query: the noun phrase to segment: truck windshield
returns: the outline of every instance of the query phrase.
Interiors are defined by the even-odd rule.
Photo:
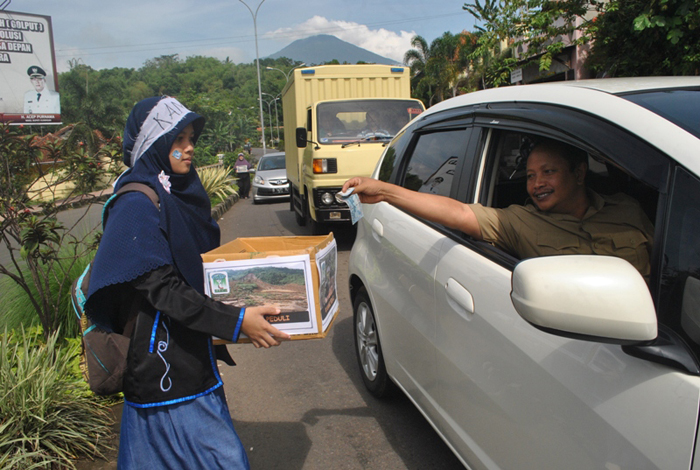
[[[423,105],[418,100],[385,99],[373,99],[369,100],[359,100],[337,101],[321,103],[317,106],[317,118],[318,139],[321,144],[342,144],[352,142],[386,141],[392,139],[395,134],[412,119],[423,111]]]

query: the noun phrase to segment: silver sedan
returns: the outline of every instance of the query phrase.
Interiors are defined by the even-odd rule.
[[[283,200],[289,198],[289,183],[287,178],[284,152],[265,154],[259,161],[256,170],[252,185],[253,202],[258,203],[264,201]]]

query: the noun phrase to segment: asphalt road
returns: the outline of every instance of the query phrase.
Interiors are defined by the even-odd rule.
[[[402,395],[388,401],[377,400],[365,390],[354,354],[352,314],[347,285],[348,258],[354,239],[354,230],[346,225],[334,231],[338,246],[338,283],[340,310],[329,334],[324,339],[289,342],[268,350],[258,349],[249,344],[230,345],[229,350],[237,364],[234,368],[220,364],[228,400],[235,426],[246,448],[253,469],[315,470],[320,469],[412,469],[463,469],[460,463],[410,401]],[[222,243],[241,237],[310,235],[308,228],[297,227],[288,202],[255,205],[249,199],[239,201],[219,221],[222,231]]]

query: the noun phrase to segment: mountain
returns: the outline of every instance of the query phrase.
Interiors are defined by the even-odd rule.
[[[362,62],[393,65],[398,64],[397,61],[380,56],[365,49],[361,48],[339,39],[331,35],[317,35],[308,38],[297,40],[293,42],[284,48],[268,57],[275,59],[285,57],[296,61],[300,61],[310,65],[317,65],[337,59],[341,63],[347,62],[353,64],[362,61]]]

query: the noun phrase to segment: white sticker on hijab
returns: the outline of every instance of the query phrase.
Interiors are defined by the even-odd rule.
[[[157,139],[171,130],[191,111],[174,98],[170,97],[163,97],[149,113],[146,119],[142,125],[131,153],[131,168],[135,163],[142,155]]]

